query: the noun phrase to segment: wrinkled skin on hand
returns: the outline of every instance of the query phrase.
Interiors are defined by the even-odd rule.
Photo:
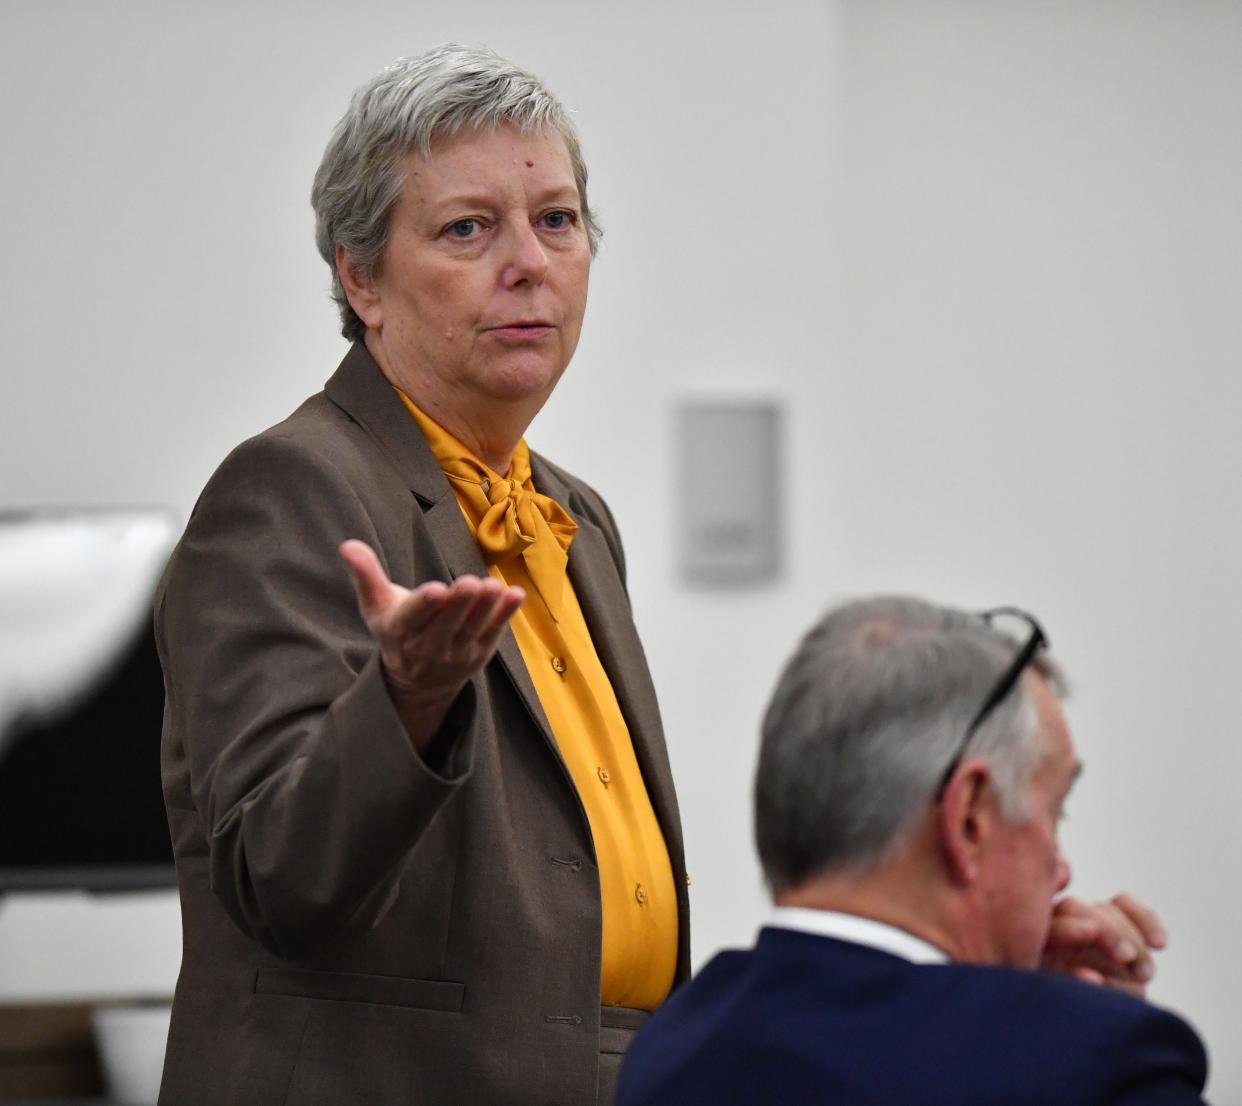
[[[420,753],[426,750],[460,691],[471,677],[481,671],[495,653],[503,630],[524,601],[525,593],[492,577],[460,576],[450,585],[434,580],[411,590],[389,580],[374,551],[362,541],[348,540],[341,545],[340,554],[353,573],[360,613],[376,641],[390,694],[414,746]]]
[[[1152,951],[1165,947],[1168,939],[1166,930],[1154,910],[1127,894],[1120,894],[1105,903],[1086,903],[1068,896],[1055,902],[1042,962],[1044,968],[1064,973],[1085,981],[1116,988],[1140,998],[1146,998],[1146,987],[1154,974]]]

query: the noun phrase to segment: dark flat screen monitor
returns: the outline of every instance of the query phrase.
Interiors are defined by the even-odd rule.
[[[29,549],[65,570],[72,588],[76,574],[87,585],[117,588],[118,606],[89,623],[101,639],[93,648],[89,678],[80,663],[74,670],[79,685],[52,708],[17,704],[0,723],[0,891],[63,889],[120,891],[176,885],[170,838],[161,790],[159,752],[164,696],[162,674],[150,625],[155,577],[171,543],[171,518],[154,512],[37,512],[0,517],[8,579],[0,579],[0,616],[8,588],[9,625],[0,627],[11,669],[26,637],[46,653],[54,653],[58,639],[46,626],[22,636],[22,617],[32,626],[38,610],[22,591],[21,566],[14,568],[14,548]],[[82,634],[81,627],[64,614],[66,651]],[[44,663],[42,672],[55,674],[55,663]]]

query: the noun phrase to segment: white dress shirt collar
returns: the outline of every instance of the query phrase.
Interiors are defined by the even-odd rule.
[[[767,923],[768,926],[829,937],[873,948],[902,958],[917,964],[946,964],[949,959],[945,952],[922,939],[886,923],[854,915],[832,911],[797,907],[774,907]]]

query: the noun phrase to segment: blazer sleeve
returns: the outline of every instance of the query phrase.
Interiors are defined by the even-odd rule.
[[[1114,1106],[1206,1106],[1202,1094],[1206,1079],[1207,1061],[1203,1044],[1193,1029],[1177,1015],[1154,1006],[1147,1006],[1132,1021],[1126,1034],[1113,1050],[1112,1085],[1101,1101]]]
[[[468,684],[440,735],[452,751],[438,772],[417,756],[388,697],[374,644],[358,612],[352,582],[337,550],[341,541],[354,536],[372,544],[391,572],[373,511],[355,485],[330,459],[296,439],[268,433],[236,449],[206,486],[157,595],[157,635],[166,681],[165,788],[171,799],[191,802],[205,837],[212,890],[242,930],[282,957],[302,957],[352,928],[375,923],[420,835],[470,773],[476,694]]]

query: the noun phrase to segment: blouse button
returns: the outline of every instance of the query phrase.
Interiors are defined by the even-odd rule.
[[[610,783],[612,777],[607,768],[601,766],[597,768],[597,775],[601,782],[606,786]]]
[[[567,667],[565,660],[562,657],[556,656],[551,659],[552,668],[558,673],[563,676]]]
[[[641,905],[645,905],[647,903],[649,896],[645,887],[641,883],[636,885],[635,894],[636,901]]]

